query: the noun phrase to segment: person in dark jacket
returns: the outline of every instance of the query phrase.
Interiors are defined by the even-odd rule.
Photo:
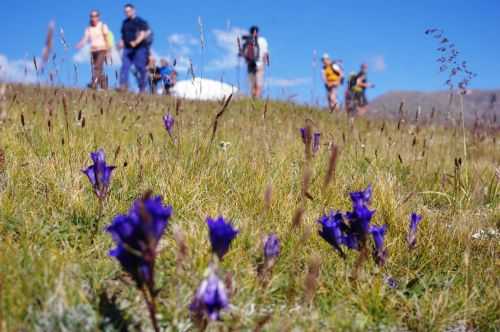
[[[139,89],[140,92],[144,92],[147,84],[147,67],[150,50],[150,44],[149,39],[151,35],[151,31],[147,22],[136,15],[136,11],[134,5],[128,4],[124,6],[126,18],[123,22],[121,30],[121,39],[119,47],[123,49],[122,58],[122,65],[120,75],[120,89],[124,90],[128,90],[129,73],[132,66],[136,67],[135,68]]]

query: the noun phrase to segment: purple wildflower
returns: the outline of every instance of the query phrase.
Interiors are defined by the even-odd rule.
[[[222,216],[219,216],[217,219],[213,219],[209,216],[206,221],[208,226],[209,232],[209,236],[213,252],[221,259],[227,252],[233,239],[237,236],[238,230],[234,229],[230,222],[226,222]]]
[[[319,151],[320,145],[320,141],[321,133],[317,132],[313,134],[313,142],[312,149],[313,153],[317,153]]]
[[[352,202],[352,211],[346,213],[346,217],[349,222],[349,228],[347,232],[346,245],[350,248],[359,250],[360,246],[364,246],[367,237],[370,230],[370,226],[371,220],[375,211],[367,208],[371,201],[372,191],[371,184],[364,191],[356,192],[351,192],[350,195]]]
[[[384,248],[384,237],[387,230],[387,224],[382,226],[371,226],[370,233],[372,234],[374,242],[374,247],[373,256],[375,261],[379,266],[383,266],[386,260],[387,256],[387,249]]]
[[[369,209],[364,205],[353,205],[353,211],[346,213],[346,217],[349,222],[349,229],[347,232],[350,239],[350,243],[355,244],[352,249],[359,248],[359,244],[363,245],[370,230],[370,226],[371,220],[375,211]]]
[[[307,137],[306,136],[306,128],[300,128],[301,137],[304,144],[306,144]]]
[[[280,253],[280,241],[276,235],[275,234],[271,234],[266,238],[264,246],[264,256],[266,260],[269,260],[274,259],[278,257]]]
[[[115,257],[120,263],[123,269],[131,275],[140,289],[146,285],[152,294],[154,291],[154,269],[156,254],[156,249],[161,237],[164,233],[172,213],[172,207],[163,205],[161,196],[153,197],[147,197],[136,200],[129,211],[127,215],[119,215],[114,218],[111,225],[107,227],[107,231],[111,234],[116,247],[109,252],[110,256]]]
[[[352,250],[359,250],[360,248],[358,240],[358,238],[355,234],[351,233],[348,233],[343,239],[343,244],[347,247]]]
[[[384,281],[387,286],[392,289],[394,289],[398,288],[399,284],[397,280],[391,276],[389,275],[384,275]]]
[[[407,242],[410,249],[411,249],[415,248],[416,244],[416,239],[417,227],[421,220],[422,220],[422,216],[415,213],[412,213],[410,219],[410,224],[409,231],[407,237]]]
[[[319,231],[319,235],[326,241],[336,250],[337,250],[341,257],[345,258],[345,255],[341,248],[341,244],[345,244],[345,236],[342,232],[347,228],[343,221],[343,217],[341,213],[337,212],[331,211],[329,215],[324,215],[317,221],[322,225],[322,229]]]
[[[351,192],[350,195],[351,201],[352,199],[353,206],[362,205],[370,205],[372,196],[372,187],[370,184],[365,190],[358,192]]]
[[[173,134],[173,128],[175,121],[174,117],[169,113],[164,116],[163,117],[164,125],[169,135],[172,136]]]
[[[99,199],[104,199],[107,195],[110,183],[112,172],[116,167],[107,165],[105,159],[105,154],[102,148],[98,150],[90,153],[91,159],[93,160],[94,164],[81,171],[86,174],[90,182],[93,187],[94,192]]]
[[[320,141],[321,133],[317,132],[314,132],[312,136],[312,149],[313,153],[317,153],[315,152],[319,151],[320,145]],[[309,129],[302,127],[304,128],[300,128],[300,130],[302,141],[305,144],[307,144],[308,136],[307,130]],[[311,137],[308,138],[311,139]]]
[[[211,320],[220,320],[220,311],[227,308],[229,305],[229,301],[225,285],[218,277],[214,271],[211,271],[207,278],[203,280],[196,292],[189,308],[192,313],[199,318],[206,316]]]

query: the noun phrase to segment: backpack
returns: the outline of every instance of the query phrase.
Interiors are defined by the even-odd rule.
[[[109,50],[113,49],[113,48],[115,44],[115,40],[114,35],[111,30],[110,30],[108,26],[106,26],[107,30],[107,42],[109,46]],[[103,23],[101,23],[101,28],[103,35],[105,35],[104,30],[105,24]]]
[[[252,65],[257,63],[258,60],[260,56],[260,49],[259,44],[257,38],[250,37],[246,38],[245,43],[243,46],[243,55],[247,63]]]
[[[325,68],[324,70],[328,83],[341,84],[342,84],[342,76],[341,71],[338,65],[332,64],[331,64],[326,67]],[[336,68],[337,65],[337,70]]]
[[[353,90],[355,86],[356,88],[357,82],[357,74],[353,73],[351,73],[349,77],[348,84],[348,85],[349,90]]]

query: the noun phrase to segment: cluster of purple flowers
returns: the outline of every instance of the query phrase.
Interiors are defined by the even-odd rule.
[[[372,187],[368,186],[365,190],[357,192],[350,193],[350,197],[352,202],[352,210],[345,213],[338,211],[332,211],[327,215],[323,215],[318,221],[322,227],[319,231],[319,235],[325,240],[345,259],[346,255],[342,248],[343,246],[349,249],[360,251],[366,248],[370,234],[373,240],[373,257],[376,264],[382,267],[385,263],[388,255],[384,242],[387,231],[387,225],[378,226],[372,224],[372,219],[375,212],[369,208],[372,197]],[[417,226],[422,217],[414,213],[411,215],[410,228],[407,239],[410,248],[414,247],[416,243],[416,236]]]
[[[106,230],[110,233],[116,245],[116,247],[110,251],[110,256],[115,257],[119,262],[124,270],[132,276],[139,288],[147,286],[150,291],[154,293],[154,267],[158,244],[166,229],[173,211],[172,206],[164,206],[161,196],[153,197],[146,196],[146,197],[136,200],[127,214],[116,216]]]
[[[387,226],[377,226],[370,224],[375,211],[368,208],[371,202],[372,190],[371,185],[363,191],[357,192],[352,192],[350,195],[352,203],[352,211],[344,213],[332,211],[327,215],[323,215],[318,221],[322,227],[319,232],[320,236],[324,239],[345,259],[346,255],[342,249],[342,245],[353,250],[360,250],[366,247],[368,237],[371,234],[374,240],[374,254],[375,260],[379,265],[383,265],[387,256],[387,251],[384,247],[384,237]]]
[[[106,229],[111,235],[116,245],[109,253],[134,280],[138,288],[142,290],[149,309],[155,330],[159,331],[155,316],[156,310],[155,298],[158,293],[155,287],[154,271],[158,245],[166,230],[173,211],[172,206],[164,205],[161,196],[153,197],[148,193],[135,201],[127,214],[117,215]],[[383,267],[388,255],[384,242],[387,231],[387,225],[378,226],[371,223],[375,212],[370,208],[372,197],[372,187],[368,186],[365,190],[349,193],[353,209],[344,213],[333,210],[319,218],[318,223],[322,226],[318,234],[333,247],[342,258],[346,258],[345,248],[362,252],[368,249],[370,236],[373,240],[373,257],[376,264]],[[229,220],[221,216],[215,218],[207,217],[208,233],[214,260],[196,291],[189,307],[194,319],[206,324],[211,320],[220,320],[222,311],[228,308],[230,293],[219,275],[217,262],[222,261],[229,250],[233,241],[239,233]],[[98,198],[104,199],[108,193],[112,171],[115,167],[106,165],[104,150],[100,149],[90,154],[94,164],[82,171],[87,175]],[[276,234],[271,233],[265,239],[263,249],[264,271],[270,271],[281,251],[281,243]],[[406,239],[410,250],[416,246],[417,226],[423,218],[414,212],[410,218],[410,228]],[[164,119],[167,132],[172,135],[173,118],[169,114]],[[314,133],[313,152],[319,149],[319,133]],[[311,140],[306,131],[303,127],[301,131],[304,143]]]

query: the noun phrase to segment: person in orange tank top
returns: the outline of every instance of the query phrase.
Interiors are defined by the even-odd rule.
[[[339,65],[333,62],[328,54],[324,54],[322,58],[323,65],[323,69],[322,73],[325,86],[327,93],[327,98],[328,106],[331,112],[339,109],[337,99],[337,92],[342,80],[343,75],[342,70]]]

